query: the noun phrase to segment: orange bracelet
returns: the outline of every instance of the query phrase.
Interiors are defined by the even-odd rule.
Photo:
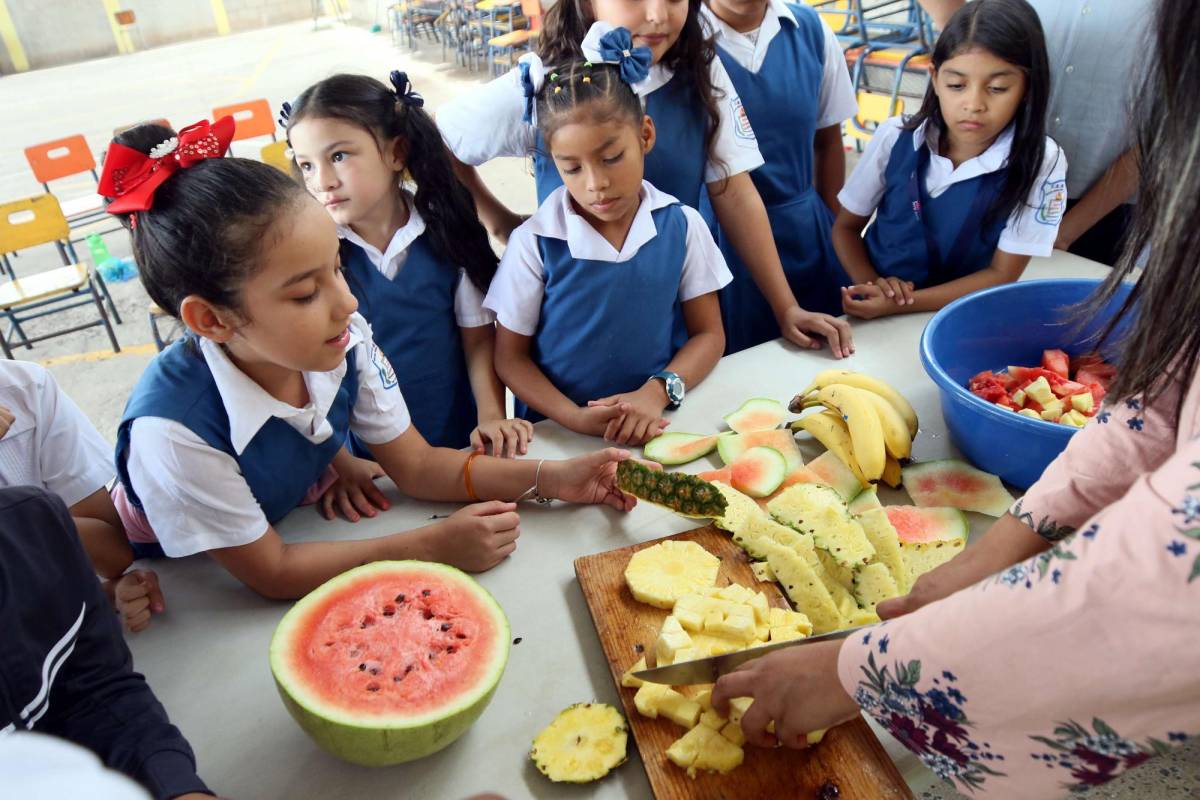
[[[473,460],[481,454],[478,452],[472,452],[467,458],[464,464],[463,473],[466,492],[469,499],[473,502],[479,502],[480,500],[473,487],[471,476],[471,468]]]

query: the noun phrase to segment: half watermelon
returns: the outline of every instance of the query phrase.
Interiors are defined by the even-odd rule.
[[[281,697],[291,715],[319,746],[342,759],[365,766],[386,766],[420,758],[444,748],[461,736],[486,708],[504,671],[510,647],[510,628],[504,612],[488,592],[467,575],[450,566],[430,562],[396,561],[367,564],[335,577],[296,603],[280,621],[270,645],[270,665]]]

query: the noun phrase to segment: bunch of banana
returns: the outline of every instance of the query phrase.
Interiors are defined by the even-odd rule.
[[[792,429],[806,431],[842,460],[854,473],[864,487],[881,480],[893,488],[900,485],[900,462],[910,457],[912,442],[919,426],[914,409],[901,394],[885,382],[865,374],[842,370],[826,370],[819,373],[808,387],[793,398],[788,409],[795,413],[816,407],[825,407],[823,411],[803,417],[791,424]]]

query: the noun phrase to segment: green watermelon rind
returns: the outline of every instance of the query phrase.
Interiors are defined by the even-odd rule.
[[[665,466],[675,466],[689,463],[711,453],[717,446],[718,435],[714,434],[708,436],[681,432],[668,432],[660,435],[646,443],[643,447],[643,454],[645,458]],[[673,447],[690,444],[697,445],[706,439],[711,440],[706,447],[702,446],[695,451],[687,455],[672,455],[671,451]]]
[[[506,615],[493,596],[465,573],[449,565],[420,561],[380,561],[354,568],[326,582],[297,602],[282,618],[272,638],[269,649],[271,670],[279,693],[287,710],[305,732],[324,750],[351,763],[373,767],[388,766],[418,759],[443,749],[458,739],[481,715],[493,696],[507,664],[511,639],[511,629]],[[490,669],[482,676],[474,688],[466,691],[453,702],[415,717],[399,715],[357,717],[351,712],[330,706],[316,698],[290,673],[284,660],[292,635],[299,635],[298,624],[309,607],[322,601],[327,594],[372,573],[386,574],[394,570],[427,571],[454,582],[471,592],[491,614],[490,619],[496,629],[496,648]]]
[[[952,507],[967,511],[972,511],[995,517],[1003,516],[1015,501],[998,477],[957,459],[944,459],[911,464],[902,468],[902,482],[915,504],[920,507]],[[956,492],[957,497],[944,495],[922,503],[926,496],[915,488],[921,479],[930,475],[948,475],[956,472],[967,473],[982,480],[992,479],[992,485],[984,491],[970,494]],[[963,502],[947,502],[973,497]]]

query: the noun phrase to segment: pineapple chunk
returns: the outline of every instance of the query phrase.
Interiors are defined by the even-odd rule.
[[[738,605],[733,607],[722,617],[719,612],[712,612],[719,616],[715,621],[706,616],[705,625],[705,632],[745,643],[753,641],[756,637],[755,621],[753,611],[749,606]]]
[[[1041,415],[1037,411],[1027,408],[1021,409],[1016,413],[1024,416],[1036,419],[1041,419]]]
[[[702,684],[703,688],[691,687],[692,691],[688,695],[700,705],[701,709],[705,711],[712,710],[711,697],[713,689],[713,684]]]
[[[740,725],[741,719],[750,706],[753,702],[753,698],[749,697],[738,697],[730,699],[729,706],[730,712],[729,717],[730,721]]]
[[[786,626],[770,628],[770,642],[774,643],[805,638],[807,636],[797,628]]]
[[[694,777],[699,770],[706,770],[724,773],[732,770],[742,763],[744,756],[743,749],[711,728],[703,725],[698,725],[670,746],[666,754],[671,761],[682,768],[687,769],[689,776]]]
[[[787,548],[795,550],[808,560],[812,560],[815,556],[813,543],[811,535],[799,532],[770,518],[764,516],[753,521],[750,528],[756,535],[760,542],[764,540],[773,541]],[[765,553],[760,557],[765,559]]]
[[[1088,418],[1083,414],[1073,409],[1062,415],[1058,421],[1075,427],[1080,428],[1086,425]]]
[[[695,725],[701,712],[700,706],[694,701],[681,694],[670,687],[658,684],[644,683],[635,696],[634,701],[638,712],[648,718],[664,717],[684,727],[691,727]]]
[[[967,540],[963,539],[943,540],[925,543],[903,544],[902,551],[908,571],[908,580],[910,587],[919,576],[950,560],[964,549]]]
[[[1079,394],[1072,395],[1070,399],[1073,410],[1080,412],[1084,414],[1093,410],[1094,406],[1094,399],[1092,393],[1090,391]]]
[[[677,650],[673,656],[672,664],[698,660],[708,657],[707,654],[694,646],[690,646]]]
[[[1012,395],[1012,401],[1018,408],[1022,408],[1025,404],[1027,395],[1026,391],[1022,389],[1017,389]]]
[[[739,723],[735,723],[730,721],[720,731],[721,735],[736,745],[740,747],[745,744],[745,737],[743,732]]]
[[[541,772],[555,782],[585,783],[599,779],[626,760],[628,726],[622,715],[610,705],[592,703],[575,704],[562,712],[532,742],[530,757]]]
[[[859,607],[856,600],[848,594],[838,602],[838,606],[842,619],[845,620],[858,613]]]
[[[711,635],[706,633],[699,633],[692,636],[695,649],[700,653],[705,654],[701,657],[723,655],[744,649],[744,643],[733,641],[724,637]]]
[[[724,513],[713,520],[715,525],[733,534],[736,542],[737,535],[746,528],[748,522],[754,518],[764,516],[763,512],[754,500],[741,492],[719,481],[714,481],[713,484],[725,499],[726,505]]]
[[[677,600],[671,615],[676,618],[684,629],[693,632],[703,631],[704,617],[707,607],[703,602],[706,598],[696,595],[684,595]]]
[[[835,603],[841,609],[849,605],[858,606],[852,595],[853,579],[853,571],[838,564],[834,558],[827,551],[818,548],[816,551],[818,563],[814,570],[829,592]]]
[[[656,666],[664,666],[673,663],[676,651],[693,647],[693,641],[674,616],[666,616],[655,644]]]
[[[1048,421],[1056,421],[1062,416],[1064,405],[1061,400],[1056,399],[1042,405],[1041,418]]]
[[[659,703],[667,696],[676,692],[670,687],[666,685],[644,682],[642,686],[638,688],[634,699],[635,707],[640,714],[648,718],[658,718]]]
[[[761,592],[756,592],[748,599],[748,604],[752,610],[756,625],[762,625],[768,623],[769,603],[765,594]]]
[[[634,677],[633,673],[639,672],[647,669],[645,656],[643,656],[624,672],[620,682],[623,687],[630,688],[638,688],[642,686],[644,682],[640,679]]]
[[[1039,376],[1036,380],[1029,384],[1025,389],[1025,393],[1028,397],[1032,398],[1040,405],[1044,406],[1055,398],[1049,383],[1044,376]]]
[[[770,628],[794,628],[807,635],[812,632],[812,625],[807,616],[803,613],[784,609],[772,608],[770,616]]]
[[[774,582],[776,578],[768,563],[764,561],[755,561],[750,565],[756,579],[762,582]]]
[[[671,609],[680,596],[714,585],[721,561],[696,543],[690,541],[668,540],[636,552],[631,558],[626,568],[624,576],[631,592],[637,600],[659,608]]]
[[[890,522],[883,507],[865,512],[857,517],[876,552],[875,559],[885,565],[890,572],[900,594],[907,593],[910,587],[905,583],[907,573],[901,551],[898,534]]]
[[[873,610],[879,602],[899,595],[899,590],[887,566],[880,562],[873,562],[859,569],[854,577],[855,597],[861,608]]]
[[[842,615],[820,578],[813,572],[812,568],[800,555],[771,542],[768,546],[768,560],[788,596],[812,621],[814,631],[822,633],[838,630],[843,624]]]
[[[870,624],[877,623],[881,621],[877,613],[872,609],[860,609],[847,618],[847,627],[855,627]]]
[[[820,729],[815,731],[809,732],[806,736],[807,742],[809,746],[816,745],[822,741],[828,729]]]
[[[710,596],[736,603],[745,604],[754,593],[747,588],[739,584],[732,584],[726,585],[728,586],[706,590]]]
[[[874,549],[857,521],[853,518],[837,493],[828,487],[816,484],[795,484],[768,503],[768,511],[778,521],[801,532],[810,533],[815,546],[826,550],[843,566],[853,568],[865,563],[874,555]]]
[[[702,711],[698,724],[706,726],[718,731],[722,729],[729,721],[712,709]]]

